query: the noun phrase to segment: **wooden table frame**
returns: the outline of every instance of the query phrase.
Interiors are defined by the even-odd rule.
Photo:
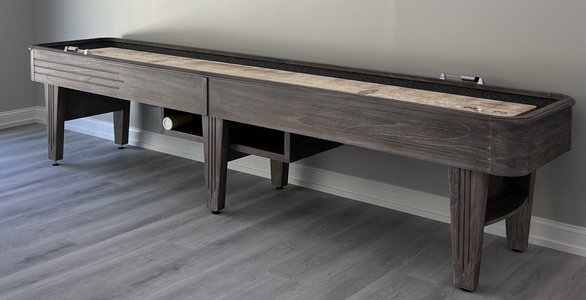
[[[451,206],[452,244],[455,286],[472,291],[478,287],[484,226],[506,219],[507,244],[515,251],[527,250],[536,169],[570,150],[573,99],[564,95],[440,81],[432,79],[228,53],[119,39],[93,39],[31,46],[31,79],[45,84],[49,158],[56,162],[63,159],[63,138],[64,122],[71,119],[114,111],[115,143],[122,145],[128,143],[129,110],[130,100],[201,116],[201,137],[196,139],[204,143],[205,178],[207,193],[207,206],[216,213],[225,207],[227,162],[239,156],[233,153],[261,155],[268,152],[236,144],[231,130],[242,124],[263,130],[276,130],[285,134],[282,153],[269,154],[274,183],[278,188],[286,184],[288,163],[343,144],[348,144],[448,165]],[[519,116],[504,117],[417,103],[385,99],[371,95],[372,91],[356,93],[249,77],[129,61],[122,59],[62,52],[65,45],[73,45],[89,49],[111,45],[128,45],[148,51],[167,51],[171,53],[201,53],[303,68],[309,68],[395,80],[434,88],[478,93],[513,99],[520,98],[545,102],[532,111]],[[296,156],[290,154],[290,136],[312,139],[307,149],[320,149]],[[321,141],[334,141],[330,145]]]

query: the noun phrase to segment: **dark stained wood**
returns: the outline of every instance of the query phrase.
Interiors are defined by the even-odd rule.
[[[324,140],[292,134],[285,132],[234,122],[230,122],[230,128],[229,141],[230,147],[228,161],[230,161],[250,155],[254,155],[264,157],[270,159],[271,180],[274,186],[278,188],[282,188],[288,184],[288,175],[289,163],[341,146],[341,144]],[[189,124],[170,130],[163,130],[166,135],[172,136],[197,142],[204,142],[201,124],[202,115],[193,114],[193,121]],[[162,117],[186,113],[176,110],[162,108]]]
[[[510,188],[526,192],[526,200],[517,212],[517,213],[511,216],[506,219],[506,227],[507,243],[510,248],[516,251],[526,251],[528,247],[529,234],[530,230],[532,208],[534,191],[536,172],[521,178],[515,178],[514,181],[510,180]]]
[[[519,191],[509,191],[498,196],[493,198],[489,197],[487,206],[487,210],[485,220],[485,226],[491,225],[507,218],[515,214],[523,205],[526,201],[527,197],[527,193]]]
[[[211,117],[202,116],[203,126],[204,150],[204,160],[206,176],[205,176],[207,195],[207,206],[214,212],[218,212],[225,207],[226,180],[229,149],[229,122]]]
[[[528,175],[539,168],[560,155],[570,150],[571,146],[571,135],[572,113],[571,107],[562,108],[553,103],[552,108],[558,106],[559,110],[555,109],[551,111],[535,113],[519,119],[513,122],[502,119],[491,120],[492,139],[491,146],[491,154],[492,160],[490,174],[512,177]]]
[[[73,90],[68,88],[60,87],[62,91],[62,97],[65,102],[65,120],[67,121],[90,116],[112,112],[126,110],[129,115],[130,102],[125,100],[81,91]]]
[[[534,186],[531,182],[531,178],[535,176],[535,171],[531,174],[518,177],[503,177],[491,175],[490,179],[488,200],[486,218],[486,226],[516,215],[522,216],[523,221],[520,223],[530,222],[530,214],[519,214],[527,205],[531,206],[532,197]],[[530,206],[528,211],[531,211]]]
[[[329,76],[321,76],[305,72],[293,72],[276,68],[260,68],[256,66],[229,63],[153,52],[119,48],[120,47],[106,47],[89,50],[89,55],[146,64],[191,70],[204,73],[213,73],[238,77],[242,79],[258,79],[274,83],[283,83],[310,88],[316,88],[341,91],[353,94],[367,95],[389,100],[417,103],[489,115],[510,117],[520,115],[536,109],[537,105],[490,99],[482,97],[467,96],[422,89],[415,90],[409,87],[404,87],[396,85],[341,78],[333,78]]]
[[[454,270],[454,283],[456,286],[469,291],[474,291],[478,285],[479,279],[486,209],[486,204],[488,195],[489,183],[489,175],[482,173],[449,166],[450,195],[452,236],[452,251]]]
[[[64,46],[77,45],[85,49],[117,46],[126,46],[131,49],[135,48],[148,52],[157,52],[170,53],[180,56],[184,56],[188,53],[198,53],[205,55],[233,58],[246,61],[261,61],[269,63],[284,64],[300,68],[306,68],[321,69],[344,72],[386,77],[432,84],[440,84],[444,86],[449,86],[457,88],[467,88],[478,90],[551,99],[560,100],[563,102],[571,102],[575,101],[571,97],[562,94],[543,91],[528,90],[487,85],[481,85],[464,81],[448,81],[427,77],[396,73],[386,71],[355,68],[320,63],[270,57],[240,53],[174,45],[162,43],[141,41],[129,39],[111,38],[96,38],[73,40],[47,43],[29,47],[29,51],[41,47],[45,49],[55,49],[61,52]],[[125,61],[118,59],[110,59],[113,61]],[[175,69],[181,70],[181,68],[168,68]],[[147,66],[150,64],[141,64]]]
[[[478,286],[484,227],[506,218],[507,236],[507,242],[510,248],[516,251],[525,251],[528,246],[529,231],[535,178],[535,173],[520,177],[502,177],[451,167],[449,171],[452,227],[452,246],[454,266],[454,279],[455,285],[463,289],[471,291],[475,290]]]
[[[302,159],[336,148],[344,144],[335,142],[319,139],[289,133],[289,141],[290,147],[288,147],[289,153],[285,155],[289,162],[295,162]]]
[[[461,84],[373,71],[366,71],[330,66],[321,66],[332,72],[340,71],[355,74],[385,76],[403,80],[409,80],[438,87],[451,86],[472,90],[505,93],[511,98],[528,95],[554,99],[558,101],[517,117],[505,117],[491,116],[428,105],[383,99],[363,91],[352,94],[343,89],[339,91],[328,85],[318,88],[299,83],[278,82],[238,76],[238,67],[230,74],[215,73],[211,70],[198,71],[197,66],[164,66],[150,60],[145,62],[125,60],[124,56],[111,58],[109,57],[63,53],[61,45],[74,42],[47,44],[60,50],[39,46],[30,47],[34,53],[35,73],[34,80],[44,82],[62,80],[81,89],[89,88],[82,84],[104,85],[102,81],[106,79],[121,85],[116,97],[173,108],[192,102],[199,104],[199,113],[213,113],[214,117],[272,128],[287,132],[295,133],[413,157],[500,176],[522,176],[569,150],[572,98],[563,95],[539,92],[517,91],[512,89]],[[185,54],[200,50],[183,47],[114,39],[95,39],[78,42],[85,46],[108,47],[127,44],[147,48],[146,54],[159,51]],[[261,61],[317,69],[319,64],[256,57],[256,61]],[[74,78],[46,75],[46,70],[72,71],[74,69],[85,76],[79,79],[77,71],[71,74]],[[520,139],[509,135],[510,133],[533,131]],[[190,58],[164,54],[171,59],[188,62]],[[203,54],[231,56],[225,53],[202,50]],[[255,56],[234,54],[238,59],[253,60]],[[540,128],[557,139],[541,138]],[[108,94],[110,90],[96,89],[97,92]],[[271,74],[271,69],[257,69]],[[426,93],[413,88],[414,93]],[[295,78],[288,71],[283,74]],[[175,90],[190,87],[182,92]],[[559,126],[547,126],[548,122]],[[195,85],[196,90],[188,90]]]
[[[126,101],[122,110],[114,111],[113,113],[114,139],[115,143],[121,146],[127,144],[129,140],[130,115],[130,102]]]
[[[202,133],[204,146],[207,205],[216,213],[225,206],[227,161],[239,157],[233,153],[260,155],[275,161],[271,166],[277,187],[285,183],[288,163],[342,144],[347,144],[444,164],[450,167],[454,273],[456,285],[469,291],[477,287],[484,225],[506,217],[510,246],[519,252],[526,249],[531,210],[534,176],[536,169],[568,151],[571,144],[572,98],[564,95],[457,83],[379,72],[219,52],[182,47],[117,39],[96,39],[32,46],[33,80],[47,84],[47,99],[54,107],[48,109],[50,123],[49,144],[54,157],[62,156],[61,109],[59,100],[67,87],[104,96],[146,103],[202,116]],[[96,56],[62,52],[63,44],[77,44],[86,48],[97,49]],[[125,118],[116,112],[116,123],[124,124]],[[107,47],[117,53],[97,55]],[[504,113],[500,107],[514,107],[513,111]],[[248,134],[239,134],[238,129],[251,130]],[[187,131],[179,131],[178,135],[195,133]]]
[[[250,155],[256,155],[270,159],[271,181],[275,187],[282,188],[288,184],[288,177],[289,163],[301,159],[332,149],[342,144],[313,138],[296,135],[292,135],[289,133],[233,122],[230,125],[230,137],[229,141],[230,147],[228,161],[230,161]],[[166,135],[203,143],[202,115],[193,114],[193,121],[186,125],[170,130],[163,130]],[[176,110],[161,108],[163,117],[186,113]]]
[[[201,114],[203,110],[204,81],[201,76],[188,73],[168,70],[147,68],[126,63],[110,62],[90,56],[75,56],[62,52],[47,51],[40,49],[34,49],[35,81],[46,83],[116,98],[165,107]]]
[[[61,97],[65,103],[65,109],[64,113],[66,121],[101,114],[113,112],[114,137],[114,142],[120,146],[128,144],[130,119],[130,101],[115,98],[61,87],[62,92]]]
[[[49,158],[55,162],[63,159],[64,145],[64,141],[63,134],[65,121],[109,112],[113,112],[114,134],[115,143],[121,146],[127,144],[129,136],[130,102],[125,100],[74,90],[62,87],[46,84],[45,87],[45,101],[47,112],[47,132],[49,149],[48,154]]]
[[[208,95],[209,95],[208,86],[208,79],[207,77],[203,77],[201,78],[202,82],[202,93],[201,98],[202,104],[201,115],[206,116],[210,115],[209,114],[209,105],[208,107],[209,102]]]
[[[271,180],[272,185],[280,189],[288,185],[289,163],[285,163],[281,161],[274,160],[270,160]]]
[[[65,107],[63,97],[63,90],[57,86],[48,84],[45,84],[45,99],[46,115],[48,147],[48,158],[56,163],[59,160],[63,159],[64,139]]]
[[[544,116],[540,113],[531,113],[518,118],[492,117],[447,109],[427,107],[410,103],[384,101],[373,97],[368,97],[283,85],[231,80],[212,79],[209,83],[210,89],[210,114],[225,119],[309,136],[444,164],[501,176],[521,176],[530,173],[532,169],[547,162],[569,150],[569,130],[571,107],[558,107],[561,111]],[[510,128],[515,128],[514,132],[530,132],[538,130],[535,125],[548,122],[560,125],[556,127],[547,127],[551,136],[557,136],[556,141],[544,140],[530,133],[531,140],[502,138]],[[539,148],[540,152],[536,153],[533,148]]]

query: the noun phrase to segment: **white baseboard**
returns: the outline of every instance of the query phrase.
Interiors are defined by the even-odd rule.
[[[3,129],[18,126],[35,123],[44,123],[44,108],[38,107],[30,107],[27,108],[9,111],[4,112],[0,112],[0,129]]]
[[[391,209],[447,223],[450,222],[449,212],[450,206],[448,198],[386,184],[376,182],[297,164],[290,164],[289,182],[292,184]],[[530,243],[586,257],[586,228],[561,223],[537,217],[532,217]],[[129,142],[132,145],[203,162],[203,148],[201,144],[133,128],[130,133]],[[87,118],[66,122],[66,129],[107,139],[113,139],[113,123]],[[253,156],[249,156],[229,163],[229,168],[235,170],[266,178],[270,178],[269,160]],[[503,221],[485,228],[485,232],[499,236],[505,236],[505,227]]]

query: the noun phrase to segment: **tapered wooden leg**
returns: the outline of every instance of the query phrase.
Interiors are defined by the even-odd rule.
[[[514,184],[513,188],[514,188],[527,193],[527,199],[516,214],[506,219],[506,229],[507,243],[510,248],[516,251],[525,251],[528,247],[529,234],[530,228],[532,209],[534,189],[536,173],[534,171],[532,174],[518,178],[512,178],[510,184]]]
[[[204,116],[202,118],[203,126],[204,148],[205,179],[207,195],[207,206],[215,213],[219,213],[219,211],[225,207],[225,201],[228,157],[229,147],[229,129],[228,122],[220,119]]]
[[[113,112],[114,136],[115,143],[121,147],[126,144],[128,144],[129,136],[129,131],[130,109],[130,101],[125,101],[123,110]]]
[[[281,189],[288,184],[289,164],[279,161],[274,160],[270,160],[271,174],[271,181],[272,185],[276,187],[277,189]]]
[[[452,246],[452,251],[454,271],[454,282],[456,286],[469,291],[475,290],[478,286],[484,229],[489,181],[489,175],[482,173],[453,167],[449,167],[449,171],[451,210]]]
[[[63,159],[64,139],[64,126],[65,120],[64,101],[65,101],[63,92],[58,86],[45,84],[45,89],[46,120],[47,127],[48,147],[48,158],[53,161],[55,166],[59,164],[56,162]]]

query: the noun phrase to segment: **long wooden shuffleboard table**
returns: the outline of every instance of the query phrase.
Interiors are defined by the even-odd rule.
[[[206,175],[207,205],[215,213],[224,208],[227,162],[245,155],[260,155],[270,159],[273,184],[278,187],[286,186],[289,163],[341,145],[347,144],[448,165],[451,206],[452,245],[455,286],[472,291],[478,286],[484,226],[506,219],[507,242],[513,250],[523,251],[527,249],[536,169],[570,150],[573,99],[565,95],[494,87],[465,82],[455,82],[327,65],[112,38],[93,39],[31,45],[31,80],[45,84],[49,158],[57,163],[63,156],[64,121],[113,111],[115,143],[122,145],[128,143],[130,100],[161,107],[165,116],[188,115],[190,122],[166,132],[175,136],[203,142]]]

